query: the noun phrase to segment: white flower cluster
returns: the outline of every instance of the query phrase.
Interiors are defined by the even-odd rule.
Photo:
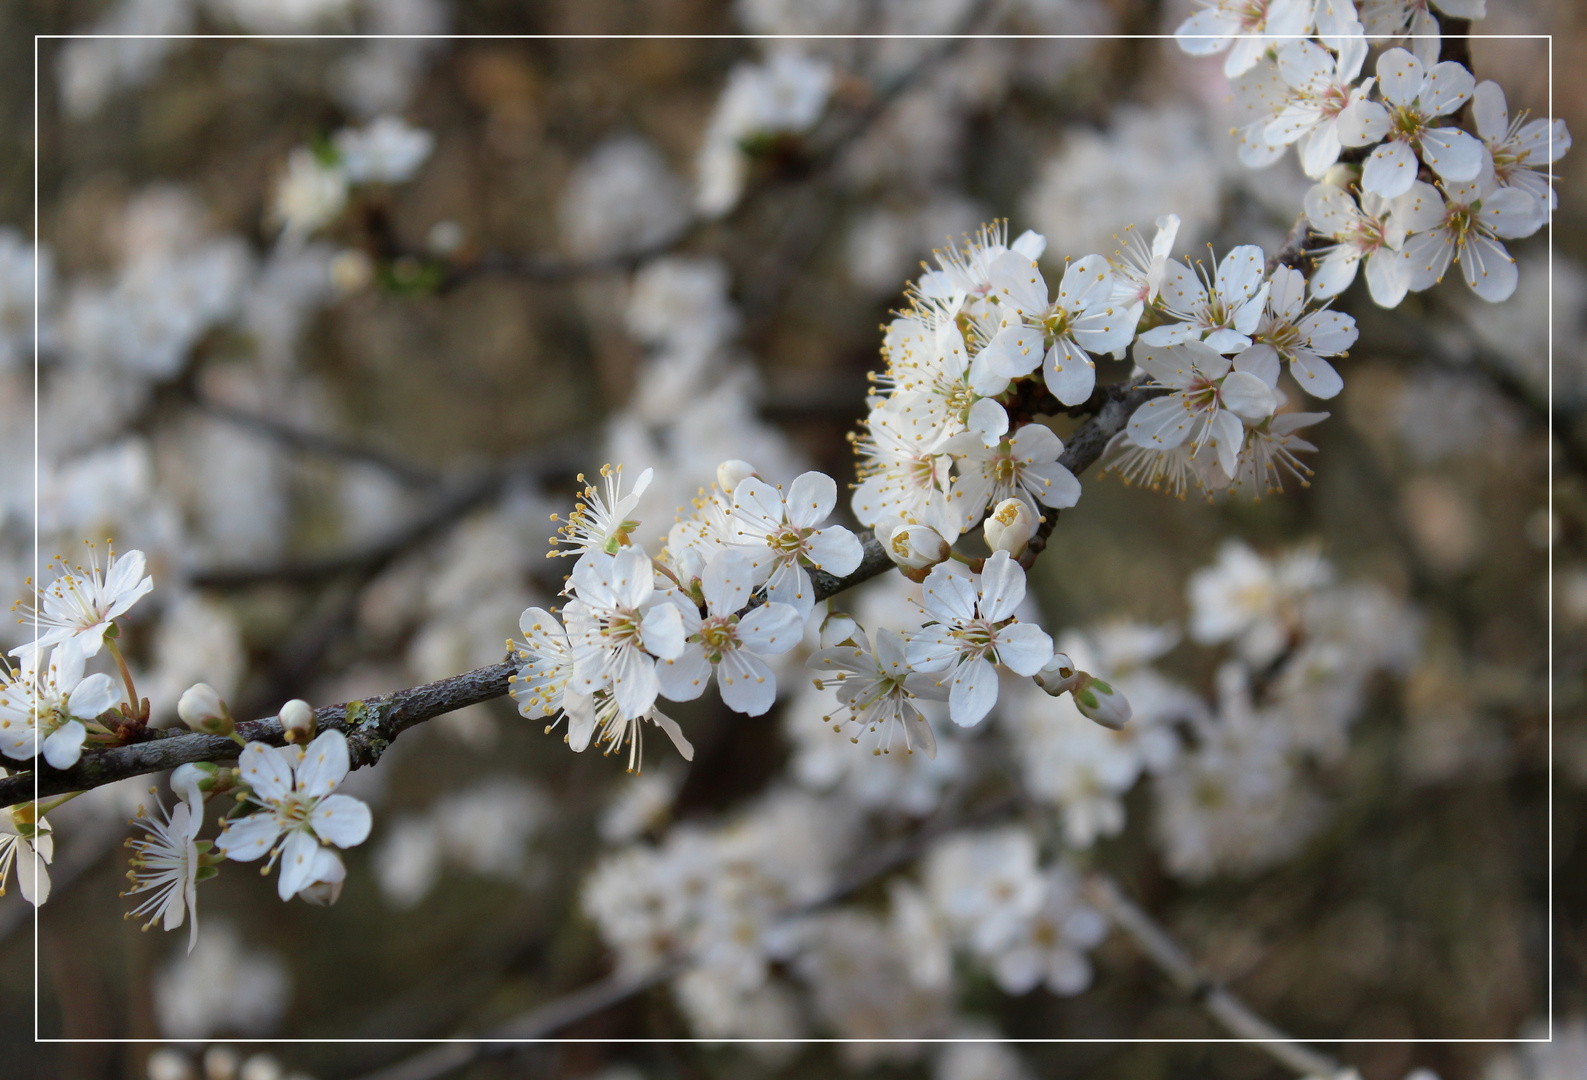
[[[1310,285],[1314,298],[1338,296],[1354,279],[1358,264],[1365,260],[1371,295],[1380,306],[1395,307],[1408,292],[1429,289],[1458,261],[1467,284],[1482,300],[1501,302],[1514,293],[1519,275],[1503,240],[1530,236],[1546,223],[1557,201],[1549,171],[1572,143],[1563,121],[1509,116],[1504,91],[1492,80],[1479,84],[1460,62],[1438,62],[1439,27],[1425,0],[1372,0],[1358,18],[1352,0],[1280,0],[1256,5],[1217,0],[1186,21],[1178,31],[1181,48],[1198,55],[1221,50],[1240,33],[1225,65],[1243,114],[1239,159],[1253,169],[1269,165],[1294,144],[1307,176],[1322,182],[1306,199],[1306,214],[1314,231],[1332,240]],[[1371,46],[1411,31],[1415,52],[1394,46],[1378,54],[1372,77],[1361,78]],[[1464,18],[1482,18],[1483,0],[1449,0],[1441,9]],[[1459,128],[1457,115],[1470,104],[1475,133]],[[1347,149],[1357,164],[1339,165]]]

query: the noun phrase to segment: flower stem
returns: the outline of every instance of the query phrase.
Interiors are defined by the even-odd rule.
[[[69,801],[84,793],[82,790],[64,794],[54,799],[37,804],[37,817],[41,817]]]
[[[118,667],[127,692],[126,711],[127,715],[134,716],[138,713],[139,701],[130,670],[114,637],[107,634],[104,640]]]

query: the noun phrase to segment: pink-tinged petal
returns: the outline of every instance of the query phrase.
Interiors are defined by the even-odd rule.
[[[979,608],[982,617],[993,622],[998,622],[1011,617],[1026,595],[1026,576],[1022,567],[1005,551],[999,550],[986,560],[980,577]]]
[[[939,565],[928,574],[923,586],[923,606],[932,618],[945,623],[967,622],[974,619],[978,597],[975,583]]]
[[[1081,483],[1065,465],[1055,461],[1031,465],[1022,470],[1022,483],[1043,505],[1057,509],[1063,509],[1076,505],[1081,493]]]
[[[1360,253],[1358,249],[1341,246],[1330,253],[1318,264],[1310,283],[1313,297],[1319,300],[1329,299],[1341,294],[1355,279],[1360,261]],[[1391,259],[1395,253],[1389,252]]]
[[[735,711],[750,716],[760,716],[767,712],[776,699],[776,686],[775,675],[764,661],[744,650],[736,650],[725,655],[718,669],[719,691],[723,702]]]
[[[1486,80],[1476,85],[1474,90],[1472,114],[1479,134],[1485,140],[1502,140],[1508,132],[1507,102],[1502,88],[1493,80]]]
[[[992,291],[1002,307],[1009,309],[1021,316],[1037,317],[1047,308],[1048,288],[1038,266],[1034,261],[1017,252],[1007,251],[992,262],[988,270]]]
[[[41,750],[43,756],[50,766],[56,769],[69,769],[78,762],[87,733],[83,724],[75,719],[62,725],[44,740]]]
[[[983,357],[991,372],[1006,379],[1021,377],[1039,366],[1044,355],[1043,338],[1040,330],[1016,321],[1000,330],[977,358],[979,362]]]
[[[1392,121],[1388,112],[1381,104],[1362,99],[1353,101],[1342,110],[1337,119],[1337,129],[1341,143],[1347,147],[1357,147],[1370,145],[1380,142],[1392,129]]]
[[[313,834],[298,830],[288,837],[284,845],[278,866],[278,895],[282,901],[288,901],[306,886],[312,883],[315,858],[319,845]]]
[[[1029,677],[1036,674],[1053,656],[1053,643],[1049,635],[1038,626],[1026,623],[1015,623],[998,631],[996,650],[999,661],[1016,674]]]
[[[952,673],[949,700],[950,716],[955,724],[966,727],[978,725],[996,704],[999,688],[999,678],[994,665],[982,658],[977,657],[959,665]]]
[[[1381,145],[1376,148],[1363,167],[1362,184],[1364,189],[1386,198],[1395,198],[1409,191],[1415,182],[1418,163],[1415,153],[1408,144],[1400,141],[1392,141]]]
[[[1107,261],[1102,255],[1091,254],[1074,261],[1067,266],[1060,283],[1057,301],[1063,308],[1073,313],[1078,313],[1106,302],[1113,291],[1112,273]]]
[[[1366,261],[1366,277],[1370,293],[1375,303],[1382,307],[1391,308],[1397,307],[1408,291],[1408,287],[1402,262],[1397,252],[1386,250],[1370,255]]]
[[[1505,238],[1518,238],[1528,236],[1537,231],[1547,219],[1535,198],[1527,192],[1514,188],[1505,188],[1494,192],[1483,199],[1477,217],[1480,224],[1498,236]]]
[[[711,616],[725,616],[740,610],[748,600],[755,586],[755,571],[746,555],[730,549],[714,553],[701,579],[701,590]]]
[[[1219,466],[1227,477],[1231,479],[1235,476],[1238,456],[1244,440],[1244,429],[1238,417],[1229,411],[1220,411],[1208,418],[1208,425],[1212,432],[1211,445],[1215,450]]]
[[[1452,182],[1464,182],[1476,178],[1483,170],[1488,152],[1484,144],[1469,134],[1456,128],[1436,128],[1423,132],[1420,142],[1422,158],[1440,176]]]
[[[315,807],[311,815],[310,823],[316,834],[323,840],[343,849],[363,843],[371,832],[372,818],[369,807],[359,799],[347,795],[333,794],[321,800]]]
[[[1333,310],[1322,310],[1309,315],[1298,324],[1303,341],[1312,351],[1325,356],[1338,355],[1351,347],[1359,339],[1359,330],[1353,317]]]
[[[1084,351],[1065,337],[1060,337],[1045,356],[1044,377],[1047,387],[1062,404],[1069,406],[1082,404],[1090,398],[1096,379],[1094,363]]]
[[[1343,381],[1331,364],[1315,353],[1302,349],[1296,351],[1291,362],[1291,374],[1306,393],[1320,399],[1329,399],[1337,395],[1343,388]]]
[[[1248,372],[1234,371],[1225,377],[1220,388],[1220,398],[1225,407],[1240,417],[1254,421],[1258,421],[1272,414],[1276,406],[1276,400],[1273,391],[1264,380]]]
[[[741,481],[733,491],[734,520],[731,524],[734,542],[754,544],[783,524],[784,506],[782,497],[777,489],[756,477],[750,477]]]
[[[1441,281],[1454,256],[1454,241],[1448,230],[1440,228],[1431,232],[1417,234],[1407,239],[1401,254],[1401,264],[1408,288],[1413,291],[1422,291]]]
[[[744,648],[763,655],[778,655],[786,652],[802,641],[804,619],[792,606],[776,603],[766,603],[746,614],[738,624],[738,637]]]
[[[1016,459],[1025,464],[1049,462],[1057,460],[1064,448],[1061,439],[1049,428],[1039,423],[1027,423],[1019,428],[1010,441],[1012,454]]]
[[[1380,55],[1377,65],[1378,86],[1384,98],[1397,106],[1406,107],[1413,105],[1425,82],[1425,71],[1421,62],[1404,48],[1391,48]]]
[[[670,659],[680,655],[684,646],[685,636],[681,614],[677,606],[671,603],[659,603],[650,608],[645,614],[640,625],[640,637],[646,651],[657,658]]]
[[[786,501],[787,522],[799,528],[815,528],[825,521],[836,505],[837,489],[834,479],[821,472],[811,471],[799,475],[790,485]]]
[[[635,648],[625,647],[617,651],[610,669],[613,696],[623,717],[627,719],[635,719],[644,715],[653,705],[659,689],[653,660]],[[681,654],[681,644],[675,656]]]
[[[1457,62],[1447,61],[1433,67],[1421,92],[1419,103],[1429,116],[1450,114],[1460,108],[1473,95],[1475,83],[1474,77],[1466,68]]]
[[[293,790],[292,772],[274,749],[261,743],[248,743],[239,756],[240,780],[252,789],[260,800],[268,802],[283,799]]]
[[[666,734],[682,758],[687,762],[692,762],[694,758],[694,747],[683,734],[681,728],[673,719],[658,711],[653,711],[650,716],[651,721]]]
[[[655,668],[660,694],[670,700],[677,702],[694,700],[704,692],[712,672],[712,666],[699,643],[690,643],[678,659],[657,661]]]
[[[1240,31],[1239,23],[1220,8],[1213,7],[1200,10],[1181,23],[1174,33],[1180,49],[1190,55],[1203,56],[1216,54],[1228,46],[1230,37]]]
[[[1518,270],[1502,243],[1473,232],[1460,256],[1461,266],[1468,285],[1481,298],[1491,303],[1503,302],[1513,294],[1518,284]]]
[[[1270,345],[1258,343],[1235,356],[1233,362],[1233,370],[1248,373],[1256,377],[1269,387],[1276,386],[1281,370],[1280,360],[1276,349]]]
[[[242,818],[229,820],[215,840],[215,847],[229,859],[242,862],[251,861],[267,853],[280,835],[281,826],[273,812],[265,811]]]
[[[622,548],[614,557],[612,567],[612,591],[617,600],[617,607],[632,609],[639,609],[649,600],[654,590],[654,570],[650,557],[641,549],[631,546]]]
[[[806,557],[813,566],[835,576],[843,577],[857,569],[863,558],[863,546],[855,535],[844,527],[834,525],[818,531],[810,536],[807,541],[808,552]]]
[[[333,729],[321,733],[306,747],[303,759],[296,769],[296,790],[314,799],[327,795],[337,787],[350,769],[350,758],[345,735]]]
[[[1190,435],[1194,418],[1179,395],[1153,399],[1140,406],[1131,417],[1127,429],[1129,439],[1138,446],[1149,449],[1167,450],[1182,444]]]

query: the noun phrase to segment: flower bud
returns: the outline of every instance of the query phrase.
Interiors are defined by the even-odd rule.
[[[924,571],[948,558],[951,552],[951,547],[936,530],[922,524],[898,527],[887,539],[884,546],[890,558],[904,570]]]
[[[290,743],[306,742],[313,738],[316,730],[316,720],[314,711],[308,703],[301,699],[292,699],[281,708],[278,716],[283,726],[285,739]]]
[[[1127,699],[1107,683],[1085,672],[1079,672],[1071,692],[1074,701],[1082,714],[1100,725],[1113,730],[1121,730],[1132,715],[1132,709]]]
[[[1002,501],[984,522],[984,536],[989,547],[994,551],[1007,551],[1011,556],[1018,557],[1025,550],[1035,529],[1035,517],[1030,508],[1022,499],[1010,498]]]
[[[223,735],[231,734],[235,726],[225,702],[214,688],[204,683],[197,683],[190,687],[182,694],[177,706],[178,715],[185,724],[194,731]]]
[[[1361,173],[1360,167],[1349,163],[1340,162],[1328,167],[1319,183],[1347,190],[1359,181]]]
[[[317,850],[313,868],[314,880],[300,889],[297,895],[306,902],[318,906],[331,906],[339,899],[346,876],[345,867],[340,858],[328,848],[322,847]]]
[[[856,641],[861,631],[859,625],[850,615],[840,612],[832,612],[825,617],[820,627],[820,642],[822,648],[829,648]]]
[[[754,466],[741,459],[728,459],[719,465],[717,471],[717,479],[719,487],[724,495],[731,496],[737,486],[742,480],[759,475]]]
[[[1072,690],[1078,680],[1079,675],[1068,655],[1057,651],[1034,677],[1035,683],[1050,695],[1055,697]]]

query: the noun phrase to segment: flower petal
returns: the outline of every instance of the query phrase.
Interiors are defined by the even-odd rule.
[[[366,840],[371,830],[372,818],[370,808],[362,801],[349,795],[335,794],[322,799],[315,807],[310,818],[310,823],[315,833],[323,840],[345,849],[357,845]]]
[[[817,471],[809,471],[798,476],[790,485],[786,501],[787,522],[799,528],[815,528],[828,518],[836,504],[837,492],[836,484],[832,477]]]

